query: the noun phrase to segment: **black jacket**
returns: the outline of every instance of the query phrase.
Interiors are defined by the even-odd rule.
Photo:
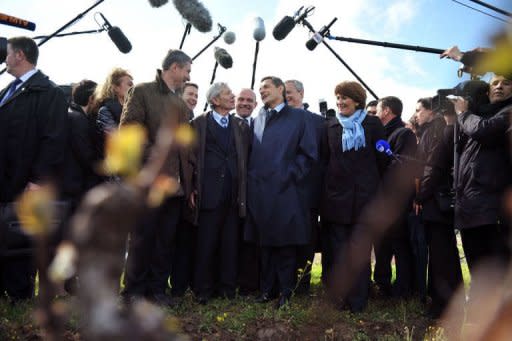
[[[373,198],[377,191],[382,177],[388,165],[388,157],[383,153],[376,152],[375,145],[378,140],[385,139],[385,133],[383,125],[377,117],[367,115],[362,124],[365,133],[366,147],[358,150],[342,151],[341,144],[342,133],[343,129],[337,118],[331,118],[326,123],[326,130],[321,145],[321,155],[327,162],[321,208],[320,209],[323,221],[339,224],[352,224],[356,222],[364,206]]]
[[[422,205],[423,209],[422,213],[425,220],[449,224],[453,222],[453,211],[448,209],[442,201],[450,200],[450,192],[452,188],[453,146],[453,126],[447,126],[442,116],[436,116],[432,121],[424,125],[418,148],[418,158],[424,163],[420,180],[419,191],[416,198],[416,202]]]
[[[4,103],[0,107],[0,202],[11,202],[22,192],[29,182],[39,182],[48,178],[56,180],[61,179],[62,165],[64,160],[68,129],[67,112],[67,105],[63,92],[40,71],[38,71],[29,79]],[[4,96],[5,89],[0,93],[0,97]]]
[[[95,128],[95,123],[82,109],[79,105],[71,103],[68,111],[69,129],[69,143],[66,144],[67,148],[67,154],[65,166],[66,169],[62,191],[65,198],[71,199],[76,203],[80,200],[83,195],[90,189],[101,182],[101,178],[95,171],[97,159],[93,140],[95,136],[94,132]]]
[[[512,167],[510,157],[510,121],[512,114],[512,98],[504,101],[484,106],[478,115],[467,111],[458,116],[458,120],[463,140],[461,144],[462,149],[460,155],[456,193],[455,219],[457,228],[468,228],[497,223],[502,215],[502,197],[505,190],[512,182]]]
[[[100,107],[98,111],[97,120],[97,124],[101,130],[105,133],[115,130],[119,127],[120,119],[122,111],[122,106],[117,99],[109,99],[104,102]]]

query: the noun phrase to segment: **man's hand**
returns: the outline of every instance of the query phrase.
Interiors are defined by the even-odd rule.
[[[440,56],[440,58],[444,58],[446,57],[453,60],[460,61],[462,58],[463,54],[456,45],[444,51]]]
[[[457,115],[459,115],[468,110],[468,101],[462,97],[458,96],[450,98],[449,97],[450,101],[454,104],[454,109]]]

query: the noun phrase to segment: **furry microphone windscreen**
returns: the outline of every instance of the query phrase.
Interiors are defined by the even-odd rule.
[[[155,8],[158,8],[168,3],[168,0],[149,0],[150,5]]]
[[[173,0],[174,5],[183,18],[195,27],[198,31],[203,32],[207,32],[211,31],[212,27],[212,20],[208,10],[203,6],[203,4],[196,0]]]

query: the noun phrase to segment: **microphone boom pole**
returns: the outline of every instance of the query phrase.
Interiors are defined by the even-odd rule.
[[[327,35],[326,37],[331,40],[345,41],[355,43],[393,48],[406,50],[410,50],[419,52],[423,52],[435,54],[440,54],[444,52],[444,49],[439,49],[427,47],[402,44],[393,43],[376,41],[363,39],[351,38],[336,36]]]
[[[259,41],[256,41],[255,51],[254,56],[253,69],[252,73],[251,90],[253,90],[254,89],[255,77],[257,61],[257,59],[259,51]]]
[[[212,85],[215,79],[216,75],[216,71],[218,67],[219,64],[218,61],[216,61],[214,67],[211,80],[210,83],[210,85]],[[208,102],[206,102],[204,106],[203,112],[206,112],[208,106]]]
[[[190,34],[192,25],[191,26],[190,22],[187,22],[181,42],[179,48],[181,50],[184,44],[184,43],[186,36]]]
[[[61,32],[76,22],[81,19],[90,11],[94,8],[100,4],[105,1],[103,0],[98,0],[98,1],[84,11],[79,14],[74,18],[51,34],[42,40],[37,44],[37,46],[41,46],[52,38],[56,36]],[[0,71],[0,75],[4,73],[7,69],[8,68],[4,68],[4,69]]]
[[[322,42],[333,54],[352,74],[370,93],[377,101],[380,98],[371,89],[358,75],[332,48],[325,40],[322,40]],[[314,35],[316,32],[311,24],[310,24],[305,18],[301,20],[302,24],[308,28]]]
[[[192,56],[192,61],[193,61],[207,49],[214,43],[219,39],[226,30],[226,27],[219,24],[218,23],[219,28],[219,32],[217,36],[216,36],[201,50],[193,57]]]

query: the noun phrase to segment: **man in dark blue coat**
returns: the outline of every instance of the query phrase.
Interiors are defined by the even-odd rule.
[[[311,269],[315,253],[315,250],[319,249],[320,239],[319,206],[321,197],[322,181],[325,165],[318,159],[313,165],[309,177],[309,184],[310,194],[308,195],[310,211],[311,231],[311,241],[306,245],[302,246],[297,249],[297,270],[302,269],[302,273],[300,277],[300,281],[297,285],[296,294],[309,294],[311,277]],[[313,128],[315,132],[315,137],[319,147],[322,135],[325,133],[325,117],[314,113],[309,110],[309,105],[303,102],[304,94],[304,88],[303,83],[297,80],[285,80],[286,92],[286,99],[289,106],[299,109],[305,110],[308,114],[309,123]]]
[[[307,112],[289,107],[285,102],[285,85],[281,79],[269,76],[262,79],[259,90],[264,107],[253,124],[254,138],[248,168],[248,215],[245,228],[245,240],[258,241],[262,248],[261,296],[258,301],[265,302],[270,300],[269,296],[275,281],[280,294],[277,307],[283,307],[290,299],[295,283],[296,252],[297,246],[309,243],[311,233],[307,183],[312,164],[317,158],[318,153],[314,130],[308,123]]]
[[[43,181],[61,179],[62,166],[65,159],[65,150],[68,127],[67,116],[67,105],[63,92],[40,71],[36,68],[39,52],[36,43],[29,37],[15,37],[8,40],[6,61],[7,72],[16,78],[8,87],[0,92],[0,219],[20,194],[25,191],[37,190]],[[31,254],[25,256],[9,258],[3,262],[0,271],[0,293],[3,297],[4,290],[12,299],[23,299],[32,297],[34,292],[35,269],[32,264]],[[20,232],[14,229],[8,229],[7,235],[19,239]],[[4,236],[2,243],[8,243],[14,239]]]

